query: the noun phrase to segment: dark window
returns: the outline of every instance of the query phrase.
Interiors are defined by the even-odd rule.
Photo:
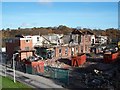
[[[62,50],[60,47],[59,52],[59,56],[61,56]]]
[[[40,41],[39,38],[40,37],[37,37],[37,41]]]
[[[31,40],[26,40],[27,43],[31,42],[29,41]]]
[[[94,44],[94,39],[92,39],[92,44]]]
[[[76,47],[76,54],[78,54],[78,47]]]
[[[74,48],[71,48],[71,55],[74,55]]]
[[[25,50],[29,50],[30,48],[29,47],[25,47]]]
[[[68,48],[66,47],[65,51],[65,55],[68,55]]]
[[[83,46],[81,46],[81,54],[83,51]]]

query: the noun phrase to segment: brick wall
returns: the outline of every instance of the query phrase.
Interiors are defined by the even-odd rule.
[[[20,40],[20,46],[21,50],[27,50],[27,48],[28,46],[30,51],[31,50],[33,49],[32,44],[32,40],[29,40],[29,42],[26,42],[26,40]]]
[[[55,47],[55,57],[59,58],[62,57],[71,57],[72,53],[72,49],[73,51],[73,55],[78,55],[76,54],[81,53],[81,46],[79,45],[75,45],[77,46],[70,46],[72,47],[68,46],[70,47],[67,46]],[[61,49],[61,54],[60,56],[59,49]],[[76,51],[76,49],[77,49],[77,50]]]
[[[6,52],[8,56],[9,59],[11,59],[15,50],[18,48],[19,48],[20,44],[19,40],[17,39],[11,39],[13,40],[8,40],[10,41],[6,42]]]
[[[32,50],[33,49],[32,44],[32,40],[31,40],[28,42],[25,41],[27,40],[22,40],[18,39],[14,38],[16,39],[11,39],[7,41],[9,42],[6,42],[6,52],[8,56],[8,59],[11,59],[13,55],[14,52],[20,49],[23,50],[25,50],[26,47],[29,47],[29,50]],[[32,54],[32,52],[27,52],[27,55],[26,53],[22,53],[19,59],[22,59],[28,56],[31,56]]]

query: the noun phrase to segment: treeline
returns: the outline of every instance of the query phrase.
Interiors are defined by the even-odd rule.
[[[13,37],[16,35],[22,34],[23,35],[45,35],[54,33],[57,34],[68,34],[75,29],[77,28],[72,28],[62,25],[61,25],[57,27],[38,27],[28,28],[24,28],[24,29],[19,27],[18,29],[11,29],[7,28],[6,30],[2,29],[0,32],[1,33],[2,33],[3,44],[1,45],[5,46],[4,41],[4,40],[8,38]],[[92,32],[96,35],[104,35],[109,37],[110,38],[120,38],[120,30],[112,28],[106,29],[107,30],[95,29],[84,28],[80,29],[80,28],[77,30],[88,30]]]
[[[7,28],[5,31],[3,28],[2,32],[2,36],[3,38],[14,37],[16,35],[22,34],[23,35],[39,35],[37,34],[45,35],[54,33],[57,34],[67,34],[71,32],[72,30],[73,29],[66,26],[61,25],[58,27],[42,27],[38,28],[34,27],[35,28],[26,28],[22,29],[24,28],[12,29]]]

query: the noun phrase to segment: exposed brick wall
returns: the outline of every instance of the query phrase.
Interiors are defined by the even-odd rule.
[[[25,50],[25,47],[29,47],[29,48],[31,51],[33,47],[32,46],[32,40],[31,40],[28,42],[25,41],[27,40],[20,40],[20,46],[21,50]]]
[[[26,41],[27,40],[14,39],[10,39],[13,41],[10,41],[6,42],[6,52],[8,56],[9,59],[11,59],[13,55],[14,52],[20,49],[23,50],[25,50],[25,47],[29,47],[30,51],[32,48],[32,40],[30,40],[28,44]],[[26,53],[22,53],[19,59],[22,59],[28,56],[32,56],[32,52],[27,52],[27,55]],[[26,54],[26,55],[25,56],[25,54]]]
[[[91,45],[91,35],[82,35],[81,38],[81,46],[83,46],[83,53],[90,53],[90,48],[89,48]]]
[[[13,39],[12,42],[8,41],[10,42],[6,42],[6,52],[8,56],[9,59],[11,59],[15,50],[18,48],[19,48],[20,44],[19,40],[17,39],[18,40]]]
[[[69,47],[68,46],[55,47],[55,57],[60,58],[60,57],[71,57],[72,54],[72,48],[73,48],[74,52],[73,52],[73,55],[77,55],[78,53],[81,53],[81,46],[80,45],[72,46],[71,47],[69,46]],[[61,48],[61,56],[60,56],[59,50]],[[67,49],[67,53],[66,53],[66,49]],[[76,48],[78,49],[76,50]],[[77,52],[78,52],[78,53]]]

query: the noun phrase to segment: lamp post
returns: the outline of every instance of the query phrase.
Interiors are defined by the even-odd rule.
[[[19,53],[15,53],[14,55],[13,53],[13,69],[14,79],[14,83],[16,83],[15,74],[15,61],[14,63],[15,59],[14,61],[16,55],[20,54]]]

